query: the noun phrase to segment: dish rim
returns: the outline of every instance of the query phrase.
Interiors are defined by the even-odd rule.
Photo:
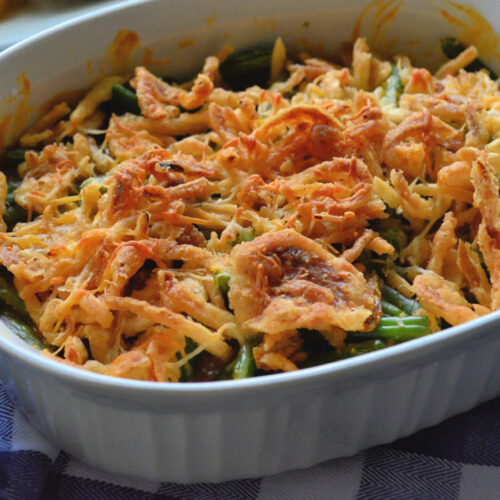
[[[0,323],[0,350],[19,361],[44,373],[78,386],[104,390],[111,389],[130,392],[148,392],[173,395],[198,393],[209,394],[230,393],[253,390],[272,389],[278,386],[287,387],[302,383],[318,382],[335,377],[340,379],[355,375],[368,369],[377,370],[402,365],[406,362],[424,359],[425,354],[436,355],[447,347],[469,341],[479,333],[492,334],[495,325],[500,326],[500,310],[468,322],[400,344],[351,358],[285,373],[277,373],[244,379],[203,382],[163,382],[145,381],[114,377],[93,372],[54,361],[28,345],[21,345],[9,339],[7,335],[15,335],[4,325]],[[46,29],[27,38],[0,52],[0,65],[18,52],[44,39],[53,37],[61,31],[70,30],[73,26],[86,23],[98,18],[146,4],[160,3],[160,0],[125,0],[121,3],[97,6],[95,11],[86,13]]]
[[[124,10],[128,8],[142,4],[153,3],[159,0],[123,0],[119,3],[115,3],[104,5],[95,2],[95,10],[88,12],[76,13],[75,17],[70,18],[56,24],[48,27],[12,44],[0,51],[0,62],[5,56],[9,56],[12,52],[22,48],[40,39],[51,35],[77,24],[117,11]]]

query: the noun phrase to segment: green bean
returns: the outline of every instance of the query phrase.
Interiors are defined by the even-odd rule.
[[[100,184],[99,190],[101,194],[105,194],[108,190],[108,186],[103,184],[103,182],[109,177],[106,175],[101,175],[103,176],[98,176],[90,177],[84,180],[78,187],[78,191],[80,191],[85,187],[95,182],[99,184]]]
[[[441,48],[443,52],[448,58],[452,59],[456,57],[467,48],[457,39],[452,37],[447,37],[441,40]]]
[[[483,266],[487,266],[486,265],[483,254],[479,248],[477,247],[472,247],[472,249],[479,257],[480,261]],[[486,271],[488,274],[488,270],[486,267]]]
[[[192,362],[192,358],[182,365],[181,369],[181,373],[180,382],[188,382],[193,380],[194,376],[194,368]],[[185,354],[187,355],[193,352],[198,346],[198,344],[188,337],[185,337]],[[178,360],[182,357],[178,352]]]
[[[262,87],[267,87],[270,79],[270,75],[272,54],[273,46],[266,46],[264,47],[248,49],[232,54],[220,65],[219,70],[223,80],[227,84],[234,90],[244,90],[253,85],[258,85]]]
[[[407,314],[411,315],[416,313],[421,307],[418,301],[405,297],[396,290],[388,285],[384,285],[382,288],[382,298],[396,306],[400,309]]]
[[[235,368],[236,361],[236,357],[235,359],[226,365],[219,375],[218,374],[217,380],[229,380],[233,378],[234,366]]]
[[[256,368],[255,360],[253,354],[253,346],[250,344],[244,344],[241,348],[237,357],[236,360],[233,371],[233,379],[239,379],[252,377],[255,374]]]
[[[389,229],[381,233],[381,236],[386,240],[394,247],[397,252],[399,252],[406,246],[407,240],[406,234],[400,229]]]
[[[17,167],[17,166],[25,161],[25,155],[27,151],[26,149],[15,149],[8,151],[5,155],[5,159],[8,166],[13,167]]]
[[[428,328],[424,326],[414,325],[403,326],[405,327],[391,326],[381,327],[371,332],[360,334],[354,334],[348,339],[352,340],[364,338],[372,338],[388,340],[392,340],[399,343],[415,339],[429,334],[430,332]]]
[[[222,272],[216,272],[214,275],[214,282],[217,288],[226,294],[229,292],[229,282],[231,278],[231,274],[230,273],[221,271]]]
[[[6,312],[5,312],[0,315],[1,319],[9,329],[13,333],[22,340],[31,345],[41,350],[44,349],[50,349],[48,345],[40,335],[36,332],[34,328],[27,323],[17,318]]]
[[[404,87],[400,74],[399,70],[397,65],[392,64],[391,72],[384,85],[384,89],[385,93],[384,98],[383,96],[384,101],[394,106],[398,106],[400,96],[403,91]]]
[[[349,333],[347,337],[349,341],[364,339],[374,339],[391,340],[395,342],[404,342],[410,340],[429,334],[430,330],[429,319],[424,316],[412,316],[399,318],[389,317],[383,317],[376,328],[370,332],[354,333]]]
[[[396,272],[398,274],[404,278],[412,282],[415,278],[417,276],[421,274],[425,274],[431,272],[418,266],[413,266],[415,265],[405,267],[394,265],[393,268]]]
[[[119,84],[112,84],[112,103],[122,110],[128,112],[138,115],[140,115],[141,111],[139,105],[137,96],[134,92]]]
[[[13,286],[0,276],[0,300],[3,304],[9,308],[12,313],[25,319],[29,321],[30,319],[28,314],[24,303]]]
[[[11,180],[7,182],[7,194],[6,201],[7,203],[11,203],[15,202],[15,198],[14,193],[16,189],[20,186],[21,182],[20,180]]]
[[[443,52],[447,57],[451,59],[455,58],[461,54],[467,47],[461,42],[457,39],[452,37],[447,37],[441,40],[441,48]],[[492,79],[496,79],[497,75],[486,65],[478,58],[477,58],[464,68],[465,70],[473,72],[485,69],[489,72]]]
[[[181,375],[179,381],[182,382],[188,382],[193,381],[194,371],[191,361],[189,361],[182,365],[181,370]]]
[[[6,206],[6,210],[3,215],[3,219],[7,227],[8,231],[11,231],[14,226],[19,222],[26,222],[27,218],[27,214],[26,210],[22,207],[15,203]]]
[[[406,316],[402,317],[382,317],[379,323],[379,326],[405,326],[409,325],[424,326],[429,327],[429,318],[426,316]]]
[[[6,199],[6,210],[3,215],[3,219],[9,231],[19,222],[25,222],[27,219],[27,213],[25,209],[17,204],[15,201],[14,191],[18,188],[22,181],[12,181],[12,180],[8,182],[8,191]]]
[[[393,316],[397,317],[404,316],[405,314],[401,309],[391,303],[384,300],[381,301],[381,306],[383,313],[389,316]]]
[[[371,339],[362,342],[358,342],[346,345],[347,346],[338,350],[333,350],[310,357],[308,360],[300,365],[301,368],[316,366],[349,358],[375,351],[387,347],[387,344],[383,341],[379,339]]]
[[[383,341],[379,339],[375,339],[351,344],[347,344],[344,348],[340,349],[339,354],[342,360],[343,359],[356,356],[377,350],[387,347],[387,344]]]
[[[256,236],[252,228],[244,228],[239,231],[236,242],[239,243],[244,242],[248,242],[254,240]]]

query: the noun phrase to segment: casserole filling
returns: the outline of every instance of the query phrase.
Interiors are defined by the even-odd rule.
[[[500,308],[500,97],[495,75],[479,61],[475,47],[462,47],[433,75],[425,68],[414,68],[406,56],[383,60],[372,53],[364,39],[358,39],[340,65],[302,53],[292,60],[280,38],[272,48],[232,53],[230,47],[207,59],[199,75],[180,85],[138,66],[132,78],[111,75],[96,83],[77,104],[60,102],[20,137],[18,147],[6,153],[0,180],[0,264],[0,298],[3,304],[3,321],[54,360],[108,375],[163,382],[198,381],[248,377],[301,368],[366,353],[468,321]],[[442,48],[447,52],[452,42],[446,39]]]

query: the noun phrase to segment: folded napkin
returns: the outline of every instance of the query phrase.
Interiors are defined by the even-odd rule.
[[[66,500],[155,499],[203,500],[246,499],[270,500],[279,499],[365,499],[369,500],[410,499],[500,499],[500,399],[494,400],[432,428],[424,430],[388,445],[372,448],[353,457],[331,460],[308,469],[292,471],[265,478],[234,481],[216,484],[183,485],[148,481],[100,472],[73,458],[52,444],[30,425],[6,394],[4,388],[0,383],[0,500],[62,499]]]

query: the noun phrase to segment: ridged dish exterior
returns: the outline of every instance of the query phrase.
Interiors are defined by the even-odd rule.
[[[438,359],[434,356],[412,357],[404,363],[375,363],[344,377],[341,370],[345,365],[332,366],[323,376],[288,384],[285,376],[276,384],[272,376],[258,386],[251,382],[232,391],[216,390],[207,396],[201,384],[186,399],[185,394],[136,389],[116,392],[112,385],[76,384],[60,376],[44,373],[2,353],[2,378],[32,423],[52,441],[71,454],[98,469],[155,480],[182,482],[215,481],[268,475],[295,468],[306,467],[330,458],[351,455],[367,447],[391,441],[466,410],[500,393],[500,371],[496,368],[500,357],[500,335],[495,334],[489,342],[481,341],[487,333],[459,348],[444,349]]]
[[[57,445],[81,460],[102,470],[155,480],[183,482],[215,481],[268,475],[295,468],[305,467],[330,458],[349,455],[370,446],[391,441],[438,422],[500,394],[500,313],[458,327],[361,357],[303,371],[248,380],[200,384],[158,384],[108,378],[79,370],[45,359],[0,327],[0,374],[11,396],[15,398],[32,423]],[[356,20],[369,2],[362,0],[310,0],[298,3],[285,0],[242,2],[183,0],[135,0],[104,11],[100,14],[54,30],[0,54],[0,98],[2,115],[13,112],[19,90],[16,81],[22,72],[31,82],[30,110],[62,91],[89,85],[105,72],[115,72],[113,65],[102,57],[119,28],[137,31],[142,45],[171,58],[170,73],[191,72],[200,67],[204,56],[216,53],[226,41],[242,47],[286,33],[287,40],[308,36],[313,43],[323,43],[335,53],[342,41],[349,40]],[[404,1],[387,33],[391,40],[424,40],[429,47],[436,47],[441,36],[458,34],[457,28],[449,25],[437,10],[450,8],[451,3],[438,0]],[[473,3],[498,31],[500,27],[494,2],[479,0]],[[199,43],[180,49],[186,36],[195,37]],[[130,59],[130,67],[142,62],[139,48]],[[259,12],[259,22],[248,22]],[[496,61],[486,60],[498,71]],[[304,33],[305,20],[311,28]],[[412,46],[403,44],[399,51]]]

